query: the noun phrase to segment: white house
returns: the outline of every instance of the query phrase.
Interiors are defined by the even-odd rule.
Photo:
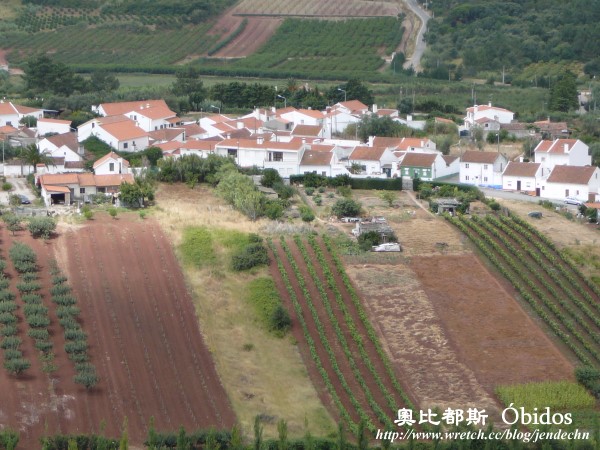
[[[147,100],[124,102],[103,103],[97,106],[92,106],[92,111],[101,116],[108,116],[123,115],[141,108],[159,108],[168,109],[168,106],[164,100],[159,99],[157,100]]]
[[[93,165],[94,175],[103,175],[126,174],[130,173],[130,166],[128,161],[120,156],[113,152],[111,152],[98,159]]]
[[[458,173],[459,169],[458,158],[452,158],[447,160],[439,153],[406,153],[402,158],[398,166],[400,173],[403,177],[416,178],[429,181]]]
[[[333,106],[333,109],[339,110],[346,113],[359,116],[369,113],[368,106],[364,104],[358,100],[350,100],[346,101],[337,103]]]
[[[355,124],[360,122],[361,118],[359,115],[353,114],[343,109],[338,109],[330,108],[325,114],[325,121],[327,128],[330,132],[331,135],[338,134],[342,133],[350,124]]]
[[[70,204],[74,201],[85,201],[89,200],[89,196],[101,193],[110,193],[114,194],[118,193],[122,183],[134,183],[134,176],[130,174],[98,175],[87,173],[69,173],[67,174],[45,174],[37,177],[36,184],[41,188],[41,196],[47,206],[60,203],[66,204]]]
[[[78,143],[76,134],[68,131],[67,133],[59,134],[44,138],[38,142],[38,147],[40,152],[44,152],[53,157],[61,157],[65,159],[65,161],[81,161],[83,157],[83,148]]]
[[[149,145],[149,137],[148,133],[139,127],[131,120],[102,124],[98,125],[91,133],[105,142],[115,150],[131,152],[137,152],[146,149]]]
[[[63,134],[71,132],[71,121],[66,120],[50,119],[42,118],[44,119],[38,119],[37,124],[37,136],[44,136],[50,133]]]
[[[215,153],[224,156],[228,156],[234,159],[237,164],[242,167],[250,167],[255,166],[265,168],[272,168],[277,170],[282,177],[287,178],[291,175],[299,174],[299,164],[303,151],[307,144],[296,138],[288,142],[283,142],[265,141],[261,136],[257,139],[242,139],[234,138],[226,139],[219,143],[215,147]]]
[[[484,119],[495,121],[501,124],[509,123],[514,120],[514,112],[510,111],[506,109],[492,106],[491,102],[487,105],[476,105],[466,109],[467,114],[464,120],[465,127],[469,129],[476,125]]]
[[[172,111],[165,105],[159,105],[151,106],[149,103],[140,105],[138,108],[126,112],[124,115],[135,121],[138,126],[145,131],[148,132],[169,128],[174,126],[174,119],[176,119],[176,113]]]
[[[586,144],[579,140],[571,139],[557,139],[553,141],[543,140],[538,144],[534,150],[534,161],[541,164],[542,168],[542,176],[547,176],[554,167],[558,165],[581,166],[590,166],[592,162],[592,158],[589,154],[589,148]]]
[[[461,183],[487,187],[498,188],[502,188],[502,174],[508,162],[507,158],[503,154],[494,152],[470,151],[466,151],[461,158],[460,167],[460,174],[459,178]]]
[[[92,119],[78,126],[77,134],[77,138],[80,143],[95,134],[96,128],[101,125],[128,121],[135,124],[132,120],[127,117],[123,115],[115,115],[117,116],[100,117]]]
[[[295,125],[310,125],[319,126],[323,127],[325,116],[321,111],[306,109],[285,108],[281,114],[278,110],[277,116],[290,121]]]
[[[325,176],[332,177],[344,174],[349,174],[348,170],[339,160],[338,155],[332,150],[328,151],[312,150],[305,150],[300,161],[299,172],[301,174],[314,173]]]
[[[33,108],[25,106],[14,104],[11,102],[0,101],[0,126],[6,126],[4,125],[12,126],[16,128],[19,126],[19,122],[22,118],[30,116],[38,120],[43,118],[43,109]]]
[[[349,154],[348,161],[350,166],[356,164],[361,167],[360,175],[373,176],[384,176],[391,177],[397,174],[397,164],[398,158],[388,149],[384,147],[378,147],[358,146]]]
[[[599,194],[600,190],[600,170],[598,167],[588,166],[583,167],[577,166],[557,165],[553,169],[550,175],[542,185],[542,196],[549,198],[562,200],[567,197],[574,197],[585,202],[596,202],[600,200]]]
[[[502,190],[535,192],[537,196],[541,196],[542,170],[541,164],[529,162],[520,162],[510,161],[507,165],[503,173],[502,182]]]

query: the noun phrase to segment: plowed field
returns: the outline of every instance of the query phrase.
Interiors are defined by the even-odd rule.
[[[105,435],[119,436],[123,418],[128,417],[130,443],[140,445],[146,437],[149,421],[153,415],[158,430],[175,431],[181,424],[189,430],[213,426],[220,428],[231,427],[236,419],[216,372],[212,359],[199,330],[193,305],[182,274],[169,243],[155,222],[124,214],[116,220],[98,214],[96,219],[81,226],[61,230],[59,237],[47,242],[31,239],[23,231],[15,238],[27,241],[37,252],[41,273],[48,273],[49,260],[56,258],[76,296],[81,313],[79,319],[88,336],[89,352],[100,378],[99,384],[89,392],[73,382],[74,368],[63,349],[64,339],[47,296],[43,300],[51,309],[51,330],[59,370],[48,375],[41,371],[32,345],[24,336],[24,354],[33,364],[20,378],[9,377],[4,370],[0,370],[0,390],[3,394],[0,406],[0,427],[7,426],[18,430],[21,435],[20,449],[36,448],[39,437],[45,433],[85,433],[98,432],[102,422],[106,424]],[[2,227],[3,257],[13,237]],[[46,277],[42,293],[46,294],[49,281]]]

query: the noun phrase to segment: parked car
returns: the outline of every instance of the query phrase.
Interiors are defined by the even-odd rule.
[[[372,251],[377,252],[400,252],[401,248],[400,244],[396,242],[397,243],[385,243],[375,246],[372,247]]]
[[[20,202],[22,204],[31,204],[31,202],[25,195],[21,194],[19,194]]]
[[[564,201],[565,204],[570,204],[579,206],[583,204],[583,202],[575,197],[566,197]]]

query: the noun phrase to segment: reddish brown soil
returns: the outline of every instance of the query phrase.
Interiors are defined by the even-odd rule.
[[[448,337],[452,342],[461,360],[475,372],[477,379],[491,394],[498,385],[542,381],[573,379],[573,366],[560,352],[553,343],[531,319],[514,299],[473,255],[433,257],[413,257],[411,265],[438,314]]]
[[[64,339],[56,317],[51,313],[53,342],[59,370],[48,376],[42,372],[31,340],[25,334],[27,325],[21,321],[19,328],[25,344],[22,349],[33,365],[21,378],[8,377],[2,368],[0,372],[0,391],[4,393],[0,409],[0,427],[8,426],[21,432],[20,449],[32,448],[43,433],[97,433],[102,423],[106,424],[105,435],[119,436],[123,419],[127,416],[130,442],[140,445],[146,437],[149,421],[153,415],[158,430],[175,431],[181,424],[189,430],[213,426],[221,428],[233,426],[235,417],[198,327],[195,311],[182,274],[168,241],[154,221],[137,219],[132,215],[123,215],[116,220],[99,215],[79,229],[70,228],[51,241],[32,240],[22,231],[17,238],[33,246],[37,253],[44,285],[49,287],[48,264],[53,257],[57,259],[76,295],[81,312],[80,321],[88,336],[91,357],[100,377],[98,386],[89,392],[73,382],[74,369],[63,349]],[[2,253],[5,257],[12,237],[2,228]],[[53,310],[48,294],[43,301]]]
[[[351,335],[342,311],[336,302],[334,292],[327,287],[326,291],[332,311],[344,337],[356,366],[367,388],[371,393],[375,402],[390,420],[398,409],[404,405],[402,398],[393,388],[384,366],[373,345],[367,337],[367,333],[352,302],[350,295],[337,274],[336,283],[355,326],[359,334],[364,337],[363,345],[384,385],[394,400],[394,409],[390,408],[374,377],[361,357],[358,347]],[[352,393],[361,407],[368,415],[376,426],[382,426],[366,396],[365,390],[359,382],[344,351],[328,315],[319,291],[306,266],[299,248],[290,240],[288,245],[303,277],[319,319],[323,327],[326,338],[332,348],[338,366]],[[315,322],[292,268],[278,242],[276,247],[302,308],[302,314],[306,322],[320,359],[338,396],[354,422],[359,420],[357,409],[352,403],[338,376],[334,371],[328,355],[321,342]],[[340,415],[328,394],[323,380],[312,358],[295,310],[279,274],[276,264],[272,263],[271,272],[288,309],[293,312],[293,333],[298,342],[310,375],[326,405],[330,407],[335,417]],[[317,262],[316,256],[309,245],[304,243],[323,286],[327,286],[326,279]]]
[[[236,58],[245,57],[254,53],[273,35],[281,23],[283,19],[276,17],[248,17],[246,26],[241,34],[220,51],[213,55],[214,57],[231,58]],[[234,32],[242,22],[243,17],[230,14],[223,15],[211,30],[211,33],[218,33],[222,35],[222,39]]]

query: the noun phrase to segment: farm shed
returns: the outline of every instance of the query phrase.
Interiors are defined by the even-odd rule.
[[[392,230],[387,223],[375,222],[357,222],[355,227],[351,232],[357,237],[364,233],[373,231],[377,232],[381,235],[383,243],[389,242],[389,240],[394,234]]]

